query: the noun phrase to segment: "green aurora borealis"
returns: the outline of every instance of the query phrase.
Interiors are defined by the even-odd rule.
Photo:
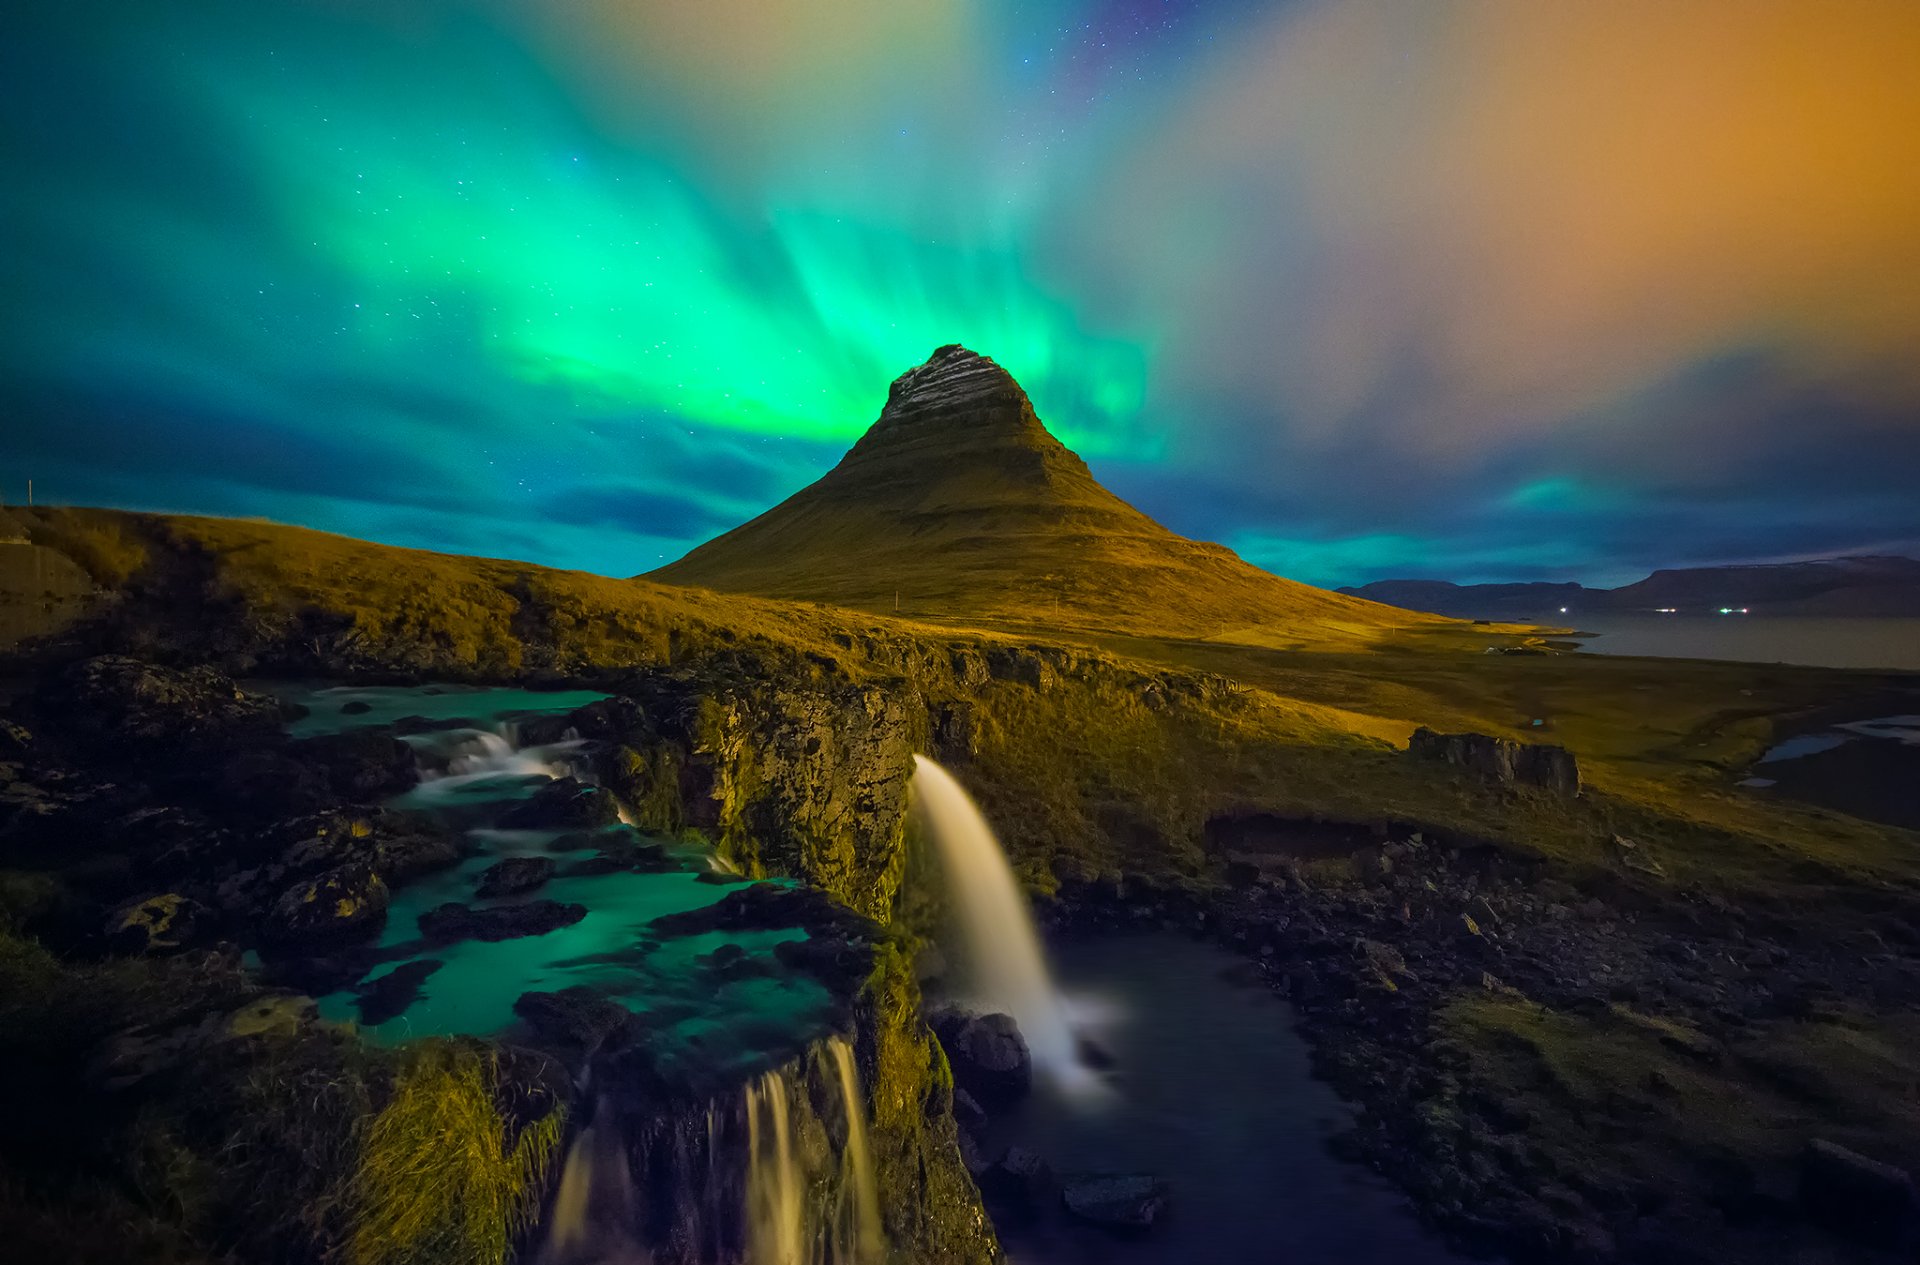
[[[28,476],[52,499],[273,517],[390,541],[629,573],[654,566],[815,478],[876,417],[890,379],[948,341],[994,355],[1024,383],[1050,426],[1120,492],[1186,533],[1226,540],[1263,565],[1321,583],[1403,574],[1608,578],[1658,563],[1908,544],[1919,534],[1898,484],[1920,469],[1909,384],[1874,377],[1889,348],[1862,336],[1836,371],[1831,338],[1770,317],[1763,287],[1740,315],[1602,349],[1556,381],[1460,368],[1429,263],[1341,238],[1352,208],[1315,206],[1359,168],[1398,161],[1387,131],[1342,95],[1293,129],[1259,124],[1271,66],[1342,5],[998,4],[500,3],[76,5],[8,17],[7,236],[0,491],[13,498]],[[1798,436],[1807,416],[1885,438],[1876,463],[1808,463]],[[1377,11],[1353,38],[1382,41],[1381,58],[1449,47],[1442,18],[1406,23]],[[1718,474],[1675,476],[1732,435],[1742,455]],[[1394,90],[1416,114],[1443,67],[1416,68]]]

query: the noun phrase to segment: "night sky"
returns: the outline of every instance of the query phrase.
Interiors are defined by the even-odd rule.
[[[0,495],[67,502],[270,517],[379,540],[627,574],[655,567],[813,480],[877,417],[890,378],[954,340],[999,359],[1107,484],[1178,531],[1225,542],[1259,565],[1317,584],[1388,578],[1631,580],[1658,566],[1920,548],[1920,4],[1905,0],[1608,0],[1604,3],[1009,3],[957,0],[334,0],[315,3],[70,0],[6,6],[0,40]]]

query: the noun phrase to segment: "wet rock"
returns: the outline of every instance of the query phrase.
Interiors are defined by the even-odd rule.
[[[1580,794],[1580,776],[1574,754],[1558,746],[1527,744],[1476,733],[1441,734],[1421,726],[1411,735],[1407,752],[1410,759],[1462,768],[1486,781],[1497,784],[1533,786],[1560,795],[1571,797]]]
[[[779,942],[773,949],[774,958],[787,969],[816,977],[834,996],[848,996],[854,993],[872,969],[874,957],[870,940],[862,936],[839,934],[830,930],[816,930],[803,939]]]
[[[661,936],[684,936],[716,931],[771,930],[802,926],[834,926],[849,916],[821,891],[779,883],[759,882],[737,889],[712,905],[703,908],[673,913],[654,919],[648,926]]]
[[[388,887],[368,863],[349,863],[295,883],[274,902],[261,929],[263,938],[281,948],[326,946],[368,937],[384,926],[390,899]]]
[[[1058,1186],[1051,1166],[1042,1156],[1026,1147],[1016,1145],[1010,1147],[998,1162],[990,1166],[983,1179],[986,1188],[998,1197],[1011,1200],[1030,1207],[1042,1203]]]
[[[578,859],[557,868],[554,873],[555,877],[570,878],[597,877],[626,871],[630,868],[619,855],[608,852],[601,852],[592,857]]]
[[[120,907],[109,918],[106,928],[107,945],[113,952],[131,955],[173,953],[204,938],[215,922],[213,912],[199,902],[178,893],[166,893],[145,897]]]
[[[627,1028],[634,1020],[633,1014],[618,1003],[583,985],[551,992],[531,991],[522,994],[513,1005],[514,1011],[544,1043],[572,1052],[589,1052],[599,1047],[615,1034]]]
[[[565,904],[551,900],[539,900],[524,904],[477,909],[455,902],[448,902],[422,915],[419,920],[421,933],[432,942],[447,943],[462,940],[498,941],[544,934],[580,921],[588,912],[585,905]]]
[[[319,768],[336,798],[350,802],[370,802],[388,798],[412,788],[418,781],[418,765],[412,748],[392,734],[371,727],[299,740],[288,745],[287,752],[294,760]]]
[[[1166,1211],[1167,1193],[1164,1183],[1149,1175],[1109,1175],[1067,1179],[1062,1190],[1062,1204],[1076,1217],[1109,1230],[1138,1233],[1150,1229]]]
[[[239,1041],[270,1041],[296,1036],[316,1020],[318,1011],[311,997],[293,995],[269,995],[256,998],[231,1011],[208,1014],[195,1021],[164,1028],[135,1027],[112,1034],[93,1053],[84,1070],[87,1081],[108,1091],[126,1090],[161,1075],[188,1075],[216,1047]]]
[[[948,1056],[956,1085],[972,1094],[978,1102],[989,1107],[1009,1103],[1027,1094],[1032,1086],[1031,1054],[1014,1018],[1006,1013],[951,1018],[934,1025]]]
[[[612,796],[592,785],[570,777],[562,777],[540,788],[530,799],[516,806],[501,817],[500,826],[509,829],[587,830],[616,824],[619,820],[619,809]]]
[[[555,874],[556,862],[550,857],[511,857],[495,863],[484,871],[476,888],[476,896],[481,899],[494,899],[527,893],[545,884]]]
[[[445,965],[439,959],[418,959],[403,963],[374,980],[357,986],[354,990],[359,1021],[366,1026],[377,1026],[401,1015],[421,997],[423,983]]]
[[[1892,1248],[1909,1232],[1915,1213],[1915,1189],[1908,1171],[1869,1158],[1830,1141],[1815,1139],[1808,1144],[1801,1158],[1799,1201],[1808,1219],[1829,1229],[1864,1242]]]
[[[740,944],[728,943],[719,946],[711,953],[695,959],[697,965],[714,983],[727,983],[744,979],[779,977],[783,964],[771,957],[750,955]]]

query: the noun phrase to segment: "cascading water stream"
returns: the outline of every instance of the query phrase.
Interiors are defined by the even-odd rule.
[[[881,1221],[876,1181],[867,1134],[864,1101],[851,1047],[843,1038],[833,1037],[827,1044],[840,1087],[848,1134],[843,1158],[841,1196],[843,1214],[835,1235],[850,1249],[849,1261],[877,1265],[884,1256],[884,1230]]]
[[[798,1100],[801,1114],[796,1118],[794,1093],[799,1086],[786,1072],[768,1071],[750,1081],[743,1091],[748,1153],[745,1189],[746,1265],[881,1265],[887,1254],[867,1128],[866,1109],[851,1048],[845,1038],[831,1037],[823,1046],[842,1101],[847,1139],[836,1155],[821,1156],[817,1143],[803,1146],[800,1133],[804,1122],[819,1135],[803,1092]]]
[[[604,1102],[595,1100],[588,1122],[575,1136],[563,1162],[559,1183],[547,1216],[544,1236],[535,1265],[597,1265],[602,1262],[619,1262],[623,1265],[645,1265],[651,1258],[634,1237],[633,1230],[639,1223],[639,1196],[618,1127]]]
[[[916,802],[940,856],[971,972],[969,1000],[1011,1013],[1022,1032],[1036,1066],[1058,1076],[1072,1076],[1078,1069],[1074,1041],[1044,958],[1029,906],[987,821],[957,781],[935,761],[917,754],[913,785]]]
[[[406,736],[402,739],[415,749],[421,780],[411,795],[420,805],[454,803],[470,792],[491,783],[515,778],[552,779],[575,773],[570,756],[586,745],[574,736],[544,746],[520,746],[518,728],[509,721],[493,730],[466,728]]]
[[[746,1196],[748,1265],[809,1265],[803,1254],[803,1212],[799,1166],[795,1156],[789,1120],[787,1079],[778,1071],[769,1071],[748,1084],[744,1092],[749,1148]]]

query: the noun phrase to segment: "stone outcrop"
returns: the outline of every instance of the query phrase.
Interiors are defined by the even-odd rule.
[[[420,931],[430,941],[445,943],[462,940],[500,941],[544,934],[580,921],[588,912],[584,905],[546,900],[537,900],[523,904],[476,909],[456,902],[445,903],[421,915],[419,921]]]
[[[952,1066],[956,1086],[968,1092],[979,1103],[992,1107],[1016,1100],[1029,1092],[1032,1081],[1032,1063],[1029,1048],[1013,1017],[1005,1014],[969,1015],[949,1014],[936,1017],[934,1026]]]
[[[1494,784],[1530,786],[1568,797],[1579,795],[1581,784],[1577,762],[1572,753],[1559,746],[1520,743],[1513,740],[1474,733],[1442,734],[1421,726],[1409,739],[1408,756],[1417,761],[1446,764],[1463,769],[1483,780]]]
[[[654,678],[633,698],[610,699],[566,718],[566,724],[597,744],[596,774],[646,829],[669,832],[692,828],[709,836],[736,867],[749,874],[779,874],[803,879],[863,914],[885,920],[900,880],[908,782],[916,737],[907,709],[892,691],[844,684],[751,690],[709,686],[688,678]]]

